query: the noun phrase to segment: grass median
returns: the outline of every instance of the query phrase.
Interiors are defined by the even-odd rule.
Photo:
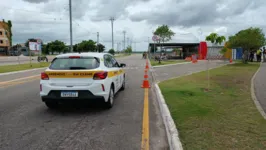
[[[51,64],[48,62],[43,62],[39,63],[32,63],[32,65],[31,67],[29,63],[25,64],[10,65],[0,66],[0,73],[4,73],[18,71],[26,70],[31,69],[40,68],[47,67]]]
[[[207,85],[206,76],[206,72],[197,73],[192,75],[171,80],[166,81],[159,84],[166,101],[179,132],[181,141],[183,145],[184,149],[213,149],[217,150],[232,149],[266,149],[266,122],[260,114],[251,98],[250,89],[250,80],[260,65],[256,63],[248,64],[244,64],[238,63],[210,70],[211,80],[211,88],[209,92],[204,92]]]
[[[181,60],[165,60],[161,61],[161,63],[159,63],[159,62],[154,60],[155,59],[151,59],[150,61],[152,66],[157,66],[164,65],[175,64],[187,62],[189,61]]]

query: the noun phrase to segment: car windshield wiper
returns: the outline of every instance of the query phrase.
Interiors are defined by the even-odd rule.
[[[69,67],[70,70],[74,70],[83,69],[87,69],[84,67]]]

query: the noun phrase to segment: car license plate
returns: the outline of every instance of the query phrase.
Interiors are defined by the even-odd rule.
[[[78,97],[78,92],[61,92],[61,97]]]

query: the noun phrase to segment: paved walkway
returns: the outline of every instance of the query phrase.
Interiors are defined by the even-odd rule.
[[[256,76],[254,80],[254,84],[255,92],[257,99],[260,103],[263,110],[266,112],[266,91],[265,93],[266,87],[266,63],[262,63],[259,71]]]

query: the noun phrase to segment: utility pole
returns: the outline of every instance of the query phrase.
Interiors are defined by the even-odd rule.
[[[129,36],[127,39],[127,44],[129,47]]]
[[[119,41],[117,44],[117,51],[119,51]]]
[[[136,53],[136,40],[134,43],[135,51]]]
[[[123,31],[124,37],[124,51],[126,49],[125,46],[125,37],[126,31]]]
[[[99,52],[99,32],[97,32],[97,52]]]
[[[72,7],[71,0],[69,0],[69,10],[70,24],[70,52],[73,52],[73,45],[72,32]]]
[[[115,19],[113,18],[115,17],[111,17],[110,19],[111,21],[112,35],[112,49],[114,49],[114,40],[113,37],[114,39],[113,34],[113,23]]]

